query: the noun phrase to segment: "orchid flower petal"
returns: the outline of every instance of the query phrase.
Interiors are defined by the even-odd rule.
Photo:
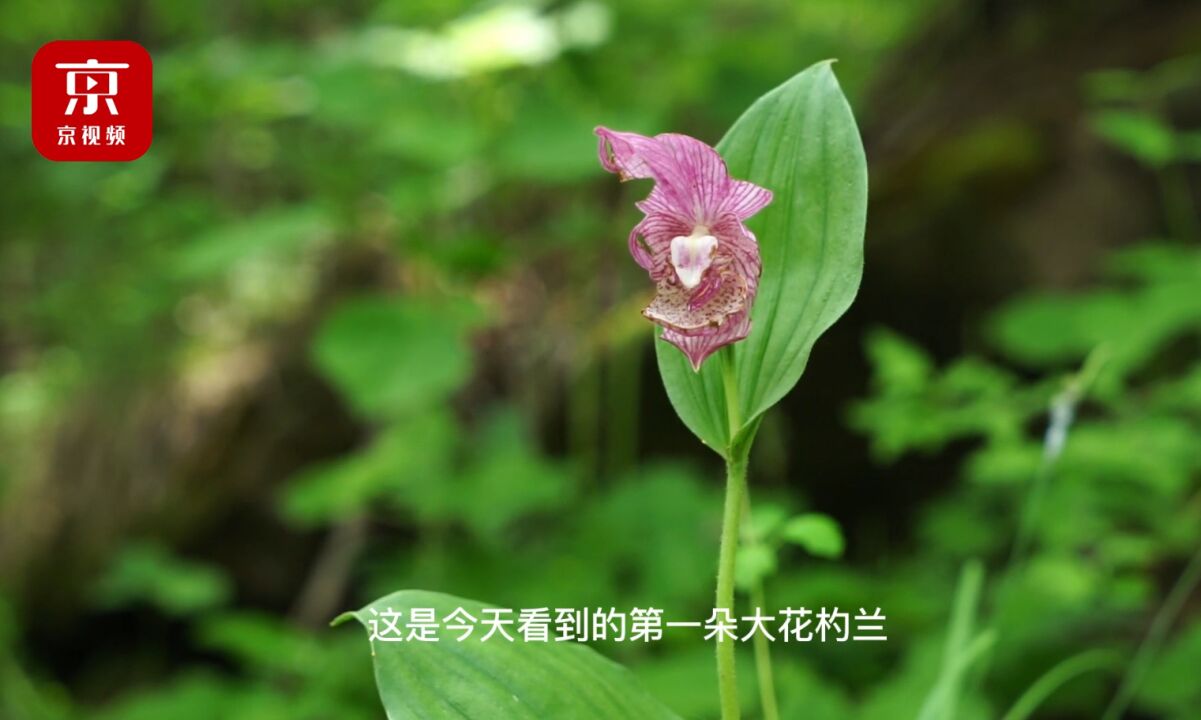
[[[710,332],[687,333],[669,328],[665,328],[662,334],[662,339],[673,344],[686,355],[694,371],[699,371],[704,361],[720,348],[743,339],[749,334],[750,328],[749,312],[744,311],[728,318],[722,326]]]
[[[716,349],[745,338],[750,331],[750,312],[757,290],[762,267],[757,240],[744,222],[772,201],[771,192],[751,182],[730,178],[724,161],[713,148],[694,138],[673,133],[650,137],[601,127],[597,129],[601,166],[625,179],[650,178],[656,183],[647,198],[635,204],[646,216],[631,231],[629,241],[631,255],[656,284],[657,294],[642,314],[663,328],[662,338],[683,351],[695,371]]]
[[[732,179],[723,210],[734,215],[740,220],[744,220],[752,216],[769,204],[773,197],[771,192],[750,182]]]

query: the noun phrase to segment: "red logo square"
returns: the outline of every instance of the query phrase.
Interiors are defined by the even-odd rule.
[[[31,131],[33,142],[40,154],[53,161],[132,161],[143,155],[151,145],[153,125],[152,61],[147,51],[138,43],[131,41],[53,41],[43,46],[34,57],[32,65],[32,108]]]

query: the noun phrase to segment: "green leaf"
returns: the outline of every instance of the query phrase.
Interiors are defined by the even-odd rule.
[[[1156,116],[1145,113],[1120,110],[1110,110],[1097,113],[1092,119],[1093,130],[1110,143],[1148,165],[1154,167],[1160,167],[1174,160],[1176,155],[1176,140],[1172,129]]]
[[[466,345],[466,332],[472,313],[461,305],[449,304],[436,305],[418,300],[364,297],[343,301],[322,325],[313,344],[312,353],[316,364],[360,413],[373,418],[394,418],[420,410],[442,400],[468,378],[471,368],[471,356]]]
[[[648,720],[677,717],[642,687],[629,671],[582,644],[570,642],[525,643],[511,625],[506,628],[516,639],[513,643],[497,634],[485,641],[480,640],[487,627],[481,624],[470,637],[458,642],[461,631],[448,631],[438,625],[438,642],[372,642],[377,686],[389,718],[459,719],[470,716],[495,720],[552,718],[569,720],[636,718]],[[478,620],[484,620],[484,604],[439,593],[409,589],[389,595],[356,612],[338,617],[336,625],[353,616],[369,629],[377,614],[389,611],[401,613],[400,628],[413,608],[431,608],[440,620],[461,608]]]
[[[306,206],[286,206],[261,211],[251,216],[218,227],[190,240],[170,256],[174,273],[180,280],[203,280],[226,272],[253,259],[264,258],[272,262],[297,252],[307,244],[330,233],[332,225],[326,213],[318,208]]]
[[[842,556],[845,543],[838,523],[826,515],[814,513],[807,513],[792,518],[781,528],[781,537],[785,540],[801,546],[811,555],[824,558],[838,558]]]
[[[288,519],[302,526],[311,526],[341,520],[372,508],[381,501],[411,508],[423,519],[444,519],[453,500],[449,497],[450,462],[459,431],[452,418],[445,412],[432,411],[394,423],[381,431],[368,447],[358,452],[303,469],[283,491],[281,508]]]
[[[513,409],[507,408],[493,413],[472,443],[474,454],[473,462],[459,472],[451,486],[456,492],[446,499],[449,511],[460,517],[483,538],[495,539],[501,531],[521,518],[558,508],[570,499],[571,476],[566,467],[551,462],[539,452],[521,416]]]
[[[156,543],[138,541],[124,547],[113,565],[97,587],[98,602],[104,608],[118,608],[141,602],[149,603],[165,613],[175,616],[184,616],[217,607],[227,601],[232,592],[229,580],[220,570],[173,556],[168,549]]]
[[[789,512],[785,507],[772,503],[758,503],[754,507],[742,530],[742,542],[747,543],[759,542],[775,536],[778,530],[788,518]]]
[[[740,407],[740,425],[731,437],[722,384],[722,363],[727,361],[727,353],[709,359],[697,374],[677,349],[660,340],[655,343],[660,371],[676,413],[702,441],[727,458],[734,443],[752,432],[761,416],[797,384],[816,339],[846,311],[857,292],[862,274],[867,192],[867,176],[864,152],[853,116],[828,61],[808,68],[754,103],[717,146],[733,176],[760,184],[774,192],[774,201],[749,222],[759,241],[764,266],[759,291],[752,313],[752,332],[746,340],[731,346]]]
[[[272,672],[301,672],[307,665],[324,665],[323,650],[312,635],[301,631],[281,618],[260,612],[233,611],[202,617],[197,625],[196,634],[200,643],[207,648],[228,655],[245,667]]]
[[[1087,74],[1084,79],[1085,91],[1091,101],[1099,103],[1106,102],[1120,102],[1141,101],[1148,93],[1147,81],[1140,73],[1126,69],[1107,69]]]
[[[718,550],[718,539],[712,531],[720,522],[721,496],[690,467],[671,464],[642,463],[587,503],[582,503],[582,515],[571,523],[576,533],[572,544],[561,552],[584,567],[590,579],[600,579],[605,589],[593,600],[605,603],[620,591],[628,597],[654,598],[665,606],[686,605],[711,592],[713,560]],[[583,590],[573,590],[572,598],[580,598]]]
[[[775,549],[763,543],[741,544],[737,551],[736,569],[735,576],[736,585],[739,589],[749,591],[758,583],[774,574],[777,569],[777,559]]]

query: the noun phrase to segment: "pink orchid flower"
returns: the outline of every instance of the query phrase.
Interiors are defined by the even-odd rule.
[[[757,240],[744,222],[772,201],[771,192],[750,182],[730,178],[723,158],[710,146],[682,134],[662,134],[650,137],[598,127],[600,164],[608,171],[618,174],[621,179],[650,178],[656,183],[649,196],[636,205],[645,215],[629,235],[629,249],[635,261],[648,272],[658,291],[642,314],[663,328],[662,338],[681,349],[697,372],[706,358],[724,346],[745,338],[750,330],[750,313],[757,291],[762,267]]]

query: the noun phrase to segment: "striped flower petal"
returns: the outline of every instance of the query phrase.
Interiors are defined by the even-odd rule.
[[[663,328],[662,338],[681,349],[698,372],[704,360],[722,347],[746,337],[750,330],[750,311],[757,292],[761,266],[758,242],[744,222],[772,201],[771,192],[751,182],[730,178],[724,161],[713,148],[696,139],[681,134],[663,134],[652,137],[600,127],[596,129],[601,167],[623,179],[651,179],[655,183],[648,197],[636,205],[646,215],[632,230],[629,239],[630,254],[656,284],[657,294],[642,314]]]

